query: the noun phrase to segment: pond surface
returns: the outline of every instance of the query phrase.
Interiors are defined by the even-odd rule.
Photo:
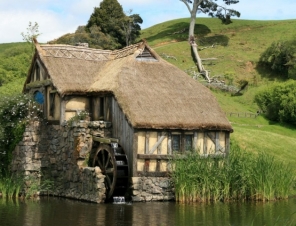
[[[282,201],[262,203],[257,202],[233,203],[200,204],[181,204],[173,202],[157,202],[143,203],[121,204],[96,204],[77,201],[68,199],[51,197],[42,197],[38,200],[14,200],[0,199],[0,226],[87,226],[106,225],[110,226],[115,225],[119,226],[132,225],[139,226],[160,225],[167,225],[171,226],[176,225],[180,226],[197,225],[215,226],[220,225],[235,225],[239,226],[250,225],[258,226],[267,225],[278,225],[282,226],[289,225],[296,225],[296,199],[291,199]]]

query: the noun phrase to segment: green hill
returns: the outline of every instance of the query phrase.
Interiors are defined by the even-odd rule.
[[[232,24],[224,25],[218,20],[213,18],[198,18],[196,22],[195,32],[197,37],[197,42],[199,46],[201,58],[217,58],[214,60],[204,61],[205,68],[210,71],[211,77],[216,76],[224,79],[227,84],[239,86],[240,80],[246,80],[250,83],[243,96],[232,96],[228,93],[212,89],[222,108],[226,112],[240,113],[240,117],[227,115],[234,128],[234,132],[231,136],[232,140],[236,141],[248,151],[255,152],[264,151],[272,154],[283,161],[295,163],[296,159],[296,153],[295,149],[296,141],[296,128],[290,126],[268,121],[261,115],[255,118],[245,117],[245,113],[257,113],[258,107],[253,101],[255,94],[261,89],[278,80],[275,76],[266,71],[257,68],[257,63],[261,54],[270,46],[272,42],[282,40],[289,40],[296,37],[296,20],[270,21],[234,20]],[[159,54],[163,56],[169,56],[166,60],[180,68],[188,72],[196,68],[191,56],[190,47],[187,40],[188,36],[189,19],[178,19],[155,25],[147,29],[143,30],[141,38],[145,38],[153,49]]]
[[[224,80],[227,85],[239,86],[241,80],[245,80],[250,83],[242,96],[232,96],[228,93],[212,88],[213,93],[219,102],[233,126],[235,132],[231,135],[231,139],[239,143],[240,146],[251,152],[255,152],[264,151],[274,155],[279,159],[287,162],[296,163],[296,128],[291,126],[268,121],[262,114],[257,117],[245,117],[247,113],[251,113],[256,114],[258,107],[253,101],[255,94],[261,89],[278,80],[275,76],[268,72],[257,67],[257,63],[262,52],[266,50],[272,42],[282,40],[288,40],[296,37],[296,20],[270,21],[234,20],[232,24],[226,25],[221,24],[220,20],[212,18],[198,18],[195,30],[200,51],[201,58],[205,59],[216,58],[213,60],[207,60],[203,62],[206,69],[210,70],[210,76]],[[143,30],[141,37],[147,40],[149,45],[169,62],[186,71],[191,75],[196,71],[196,67],[191,57],[190,47],[187,41],[189,23],[189,19],[178,19],[159,24]],[[16,77],[0,87],[0,94],[2,95],[16,89],[20,91],[24,78],[23,74]],[[9,48],[19,47],[27,44],[0,44],[0,74],[3,67],[1,59],[3,56],[3,52],[9,52]],[[28,69],[30,62],[28,59],[27,64],[21,64],[22,72],[25,65]],[[201,78],[196,82],[204,82]],[[228,113],[236,113],[231,116]],[[240,118],[236,115],[240,112]],[[16,59],[15,63],[21,60]]]

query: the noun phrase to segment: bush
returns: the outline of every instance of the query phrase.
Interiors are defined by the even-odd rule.
[[[283,41],[273,42],[271,46],[264,52],[261,55],[259,61],[259,65],[261,65],[265,66],[271,70],[275,72],[280,73],[281,77],[286,78],[296,79],[296,40],[291,40],[289,41]]]
[[[35,119],[40,118],[42,111],[32,97],[28,95],[21,94],[16,96],[6,97],[2,97],[0,100],[0,175],[7,171],[11,161],[11,154],[15,147],[22,138],[25,130],[25,126],[31,121]]]
[[[282,83],[275,83],[255,95],[255,101],[265,114],[267,118],[273,121],[276,121],[290,123],[296,125],[296,89],[295,91],[296,82],[292,80]]]

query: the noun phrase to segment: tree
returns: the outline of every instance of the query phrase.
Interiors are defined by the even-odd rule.
[[[296,40],[292,39],[292,40],[281,41],[273,42],[270,47],[267,48],[261,55],[259,61],[259,65],[263,66],[274,72],[278,73],[278,77],[289,78],[296,79]]]
[[[39,26],[37,22],[36,21],[33,25],[32,22],[29,22],[29,24],[27,28],[27,32],[26,35],[23,31],[21,34],[23,38],[23,40],[31,44],[32,48],[32,53],[34,50],[34,39],[38,39],[36,38],[40,35],[39,30]]]
[[[195,41],[194,32],[195,25],[196,21],[196,14],[199,12],[207,14],[210,16],[219,18],[222,22],[222,23],[227,24],[231,23],[231,19],[230,21],[231,16],[235,16],[239,17],[240,13],[239,12],[232,9],[228,9],[224,7],[219,5],[212,0],[179,0],[181,1],[185,4],[191,16],[190,15],[189,37],[189,42],[191,46],[191,47],[199,72],[206,78],[209,83],[210,81],[209,74],[207,70],[203,67],[202,62],[197,49],[197,45]],[[238,0],[223,0],[223,2],[227,5],[235,4],[239,2]],[[190,4],[192,4],[192,8],[191,6]]]
[[[132,14],[131,16],[132,10],[130,10],[126,13],[130,15],[128,17],[127,15],[125,19],[122,23],[122,25],[124,32],[126,42],[126,46],[128,46],[129,45],[135,41],[138,36],[139,38],[141,28],[139,24],[142,24],[143,22],[143,21],[139,14]]]
[[[141,28],[139,24],[143,22],[142,18],[137,14],[126,16],[121,5],[119,4],[117,0],[104,0],[100,3],[100,7],[95,7],[93,12],[86,26],[87,32],[91,32],[93,26],[97,26],[94,28],[112,39],[110,43],[120,44],[113,47],[120,48],[126,45],[128,45],[135,41],[138,36],[139,38]],[[133,12],[129,9],[129,13]]]
[[[99,28],[102,33],[110,35],[110,36],[123,46],[125,43],[124,32],[121,25],[125,18],[126,17],[123,11],[123,7],[119,4],[117,0],[104,0],[100,3],[100,7],[95,7],[93,12],[86,26],[87,30],[90,32],[91,27],[95,25],[99,27]]]

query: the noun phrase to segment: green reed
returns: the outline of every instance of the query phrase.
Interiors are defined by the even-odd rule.
[[[2,195],[2,197],[6,197],[10,198],[17,197],[20,195],[20,192],[23,182],[22,178],[17,176],[11,176],[8,175],[0,177],[0,192]]]
[[[238,146],[234,144],[227,158],[217,157],[212,156],[206,157],[202,157],[194,152],[180,156],[175,155],[171,162],[174,167],[172,174],[172,178],[174,183],[175,189],[176,200],[182,202],[201,202],[218,201],[241,200],[251,200],[264,201],[288,198],[294,184],[295,179],[290,166],[278,161],[273,157],[263,152],[257,155],[253,155],[242,150]]]

